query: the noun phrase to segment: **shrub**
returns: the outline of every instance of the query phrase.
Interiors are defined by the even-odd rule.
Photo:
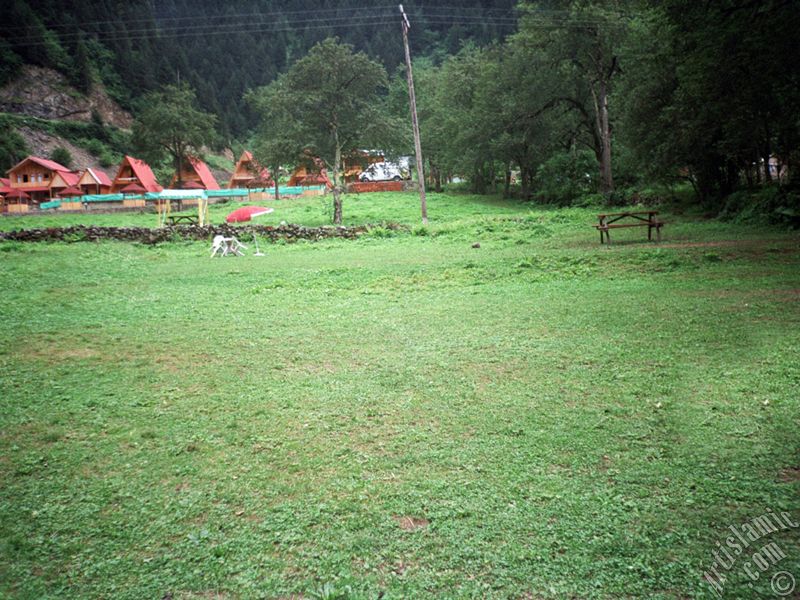
[[[756,190],[744,190],[733,193],[726,198],[722,210],[719,215],[721,219],[743,223],[760,222],[782,223],[796,226],[800,225],[800,194],[794,191],[781,188],[776,185],[769,185]]]
[[[554,155],[539,167],[534,178],[535,193],[538,199],[545,203],[567,206],[572,204],[579,198],[596,191],[597,187],[597,162],[592,152],[584,150],[564,152]]]
[[[423,225],[421,225],[416,227],[412,230],[412,234],[416,236],[424,237],[429,235],[430,233],[429,228]]]
[[[68,168],[71,168],[73,158],[70,152],[65,148],[60,146],[53,149],[50,158],[54,161],[63,165]]]
[[[26,142],[17,132],[9,120],[5,119],[0,120],[0,171],[4,173],[28,154],[29,150]]]

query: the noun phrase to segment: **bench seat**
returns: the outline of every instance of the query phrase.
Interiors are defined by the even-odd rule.
[[[593,225],[594,228],[606,230],[612,228],[640,227],[646,226],[651,227],[660,227],[665,223],[661,222],[652,223],[644,222],[639,223],[614,224],[604,225]]]

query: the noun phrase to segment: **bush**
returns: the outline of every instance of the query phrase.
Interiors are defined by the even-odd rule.
[[[99,163],[104,167],[109,167],[119,162],[119,158],[106,144],[96,139],[81,139],[78,144],[97,158]]]
[[[412,230],[412,234],[416,236],[423,237],[429,236],[430,232],[427,226],[421,225],[416,227]]]
[[[23,62],[22,58],[12,50],[11,46],[5,40],[0,40],[0,85],[4,85],[17,77],[21,70]]]
[[[538,200],[544,203],[566,206],[573,204],[580,198],[597,190],[598,171],[597,162],[592,152],[585,150],[559,153],[551,157],[539,167],[534,178],[534,193]]]
[[[61,164],[67,168],[71,168],[73,158],[70,152],[65,148],[60,146],[53,149],[50,158],[54,161]]]
[[[29,152],[27,144],[23,138],[17,132],[9,120],[3,118],[0,122],[0,172],[4,173],[25,157]]]
[[[790,225],[794,227],[800,226],[800,195],[795,191],[784,189],[776,185],[768,185],[756,190],[744,190],[733,193],[726,198],[722,210],[719,215],[721,219],[742,223],[762,222],[767,223],[781,223]]]

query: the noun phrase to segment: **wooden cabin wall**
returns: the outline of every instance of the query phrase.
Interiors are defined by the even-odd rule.
[[[49,186],[51,182],[52,171],[34,163],[28,163],[9,173],[9,178],[11,187],[23,189],[27,187],[36,187]],[[23,181],[26,175],[28,182]]]

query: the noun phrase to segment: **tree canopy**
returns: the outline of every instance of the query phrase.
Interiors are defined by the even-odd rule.
[[[195,92],[188,84],[165,86],[163,90],[150,93],[143,99],[142,106],[133,127],[134,142],[143,158],[155,162],[161,161],[166,157],[170,158],[178,176],[179,185],[184,160],[191,156],[200,156],[203,146],[213,144],[216,138],[215,129],[216,117],[197,108]]]
[[[116,99],[130,109],[141,96],[180,79],[196,89],[200,108],[218,115],[220,134],[227,139],[241,139],[249,135],[257,120],[242,97],[246,91],[268,84],[318,42],[336,35],[392,70],[402,61],[402,43],[397,5],[369,6],[356,0],[343,0],[333,3],[310,0],[238,0],[234,2],[172,0],[116,2],[101,0],[50,0],[35,2],[28,0],[10,0],[0,22],[0,85],[12,77],[23,62],[55,68],[85,86],[80,74],[84,59],[81,42],[96,74]],[[442,56],[457,51],[462,41],[469,38],[483,45],[513,30],[513,19],[464,18],[464,15],[504,15],[512,9],[516,0],[462,0],[459,12],[415,4],[413,0],[404,4],[414,24],[416,53]]]
[[[477,193],[493,188],[504,172],[507,192],[512,170],[518,170],[522,197],[534,196],[548,202],[563,202],[577,193],[602,192],[610,196],[617,187],[650,181],[691,181],[705,200],[716,203],[739,187],[768,183],[776,177],[776,166],[797,175],[800,140],[800,73],[795,64],[800,16],[779,0],[755,3],[744,0],[708,3],[673,0],[660,3],[623,1],[553,0],[521,4],[518,31],[503,42],[483,47],[468,44],[439,64],[425,59],[417,61],[418,96],[424,152],[435,180],[438,171],[466,176]],[[392,86],[393,107],[402,112],[399,77]],[[587,170],[587,149],[597,165]]]
[[[273,150],[288,150],[293,146],[298,153],[304,153],[310,161],[320,160],[331,173],[333,182],[333,222],[340,225],[342,218],[342,204],[341,200],[343,163],[344,156],[364,147],[376,147],[382,139],[391,137],[395,124],[381,107],[382,100],[379,94],[388,84],[386,71],[381,65],[362,52],[355,52],[351,46],[330,38],[317,44],[271,85],[262,90],[263,99],[258,103],[262,108],[264,119],[261,126],[268,127],[271,120],[276,119],[281,124]]]
[[[689,181],[708,204],[719,206],[734,190],[778,183],[785,189],[797,183],[800,167],[800,72],[796,65],[800,14],[787,0],[696,2],[689,0],[536,0],[468,1],[457,11],[408,4],[423,155],[435,190],[451,176],[464,177],[475,192],[503,190],[543,202],[567,202],[577,194],[602,193],[609,201],[636,185]],[[341,156],[362,147],[412,154],[408,110],[398,12],[375,8],[367,23],[364,9],[349,0],[331,8],[310,0],[293,0],[278,11],[266,0],[248,0],[235,6],[202,0],[190,11],[182,0],[151,4],[68,3],[64,0],[48,0],[47,10],[34,10],[28,0],[12,0],[0,30],[0,80],[8,80],[24,61],[70,72],[72,83],[84,91],[101,80],[115,97],[137,112],[137,136],[147,156],[169,155],[175,160],[209,142],[215,114],[220,136],[230,145],[255,137],[253,147],[260,162],[274,171],[298,154],[319,157],[335,177],[334,221],[341,219]],[[180,44],[172,43],[170,20],[179,17],[188,23]],[[177,144],[163,139],[164,123],[199,131],[182,131]],[[196,35],[212,22],[221,35]],[[135,18],[137,35],[126,34],[126,24]]]

